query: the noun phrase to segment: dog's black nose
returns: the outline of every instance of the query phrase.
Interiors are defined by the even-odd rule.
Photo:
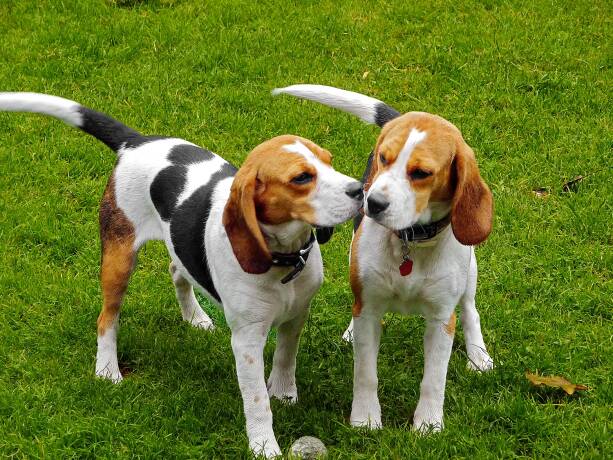
[[[368,215],[375,216],[383,211],[389,207],[390,203],[385,198],[382,194],[374,192],[376,193],[370,193],[368,197],[367,201]]]
[[[361,201],[363,198],[363,186],[361,182],[357,181],[346,187],[345,192],[350,198]]]

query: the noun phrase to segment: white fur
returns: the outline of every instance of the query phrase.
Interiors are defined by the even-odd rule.
[[[348,112],[357,116],[364,121],[370,124],[375,124],[376,106],[383,103],[374,98],[357,93],[328,86],[320,85],[298,84],[282,88],[277,88],[272,91],[272,95],[285,94],[318,102],[322,104]]]
[[[402,149],[395,161],[388,169],[378,175],[376,180],[370,186],[366,199],[372,194],[382,195],[390,204],[388,208],[375,217],[378,222],[387,227],[396,230],[408,227],[417,222],[420,216],[415,210],[416,196],[407,177],[406,167],[416,146],[426,138],[426,133],[413,128],[408,136]],[[368,206],[364,207],[368,215]]]
[[[81,106],[76,102],[55,96],[35,93],[17,92],[18,93],[6,92],[0,92],[0,110],[6,111],[23,112],[31,112],[49,115],[60,119],[73,127],[80,127],[83,121],[83,117],[78,110]]]

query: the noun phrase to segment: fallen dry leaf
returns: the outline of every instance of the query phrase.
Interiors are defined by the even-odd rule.
[[[366,79],[368,77],[369,73],[369,71],[365,71],[362,76],[363,79]]]
[[[526,371],[525,374],[526,377],[533,385],[538,386],[544,385],[555,388],[562,388],[567,394],[572,395],[575,391],[580,390],[586,390],[590,389],[586,386],[581,384],[574,384],[570,382],[563,377],[559,376],[541,376],[537,374],[534,374],[529,371]]]
[[[537,197],[539,197],[543,198],[549,195],[549,189],[544,187],[539,187],[541,188],[534,189],[533,192]]]
[[[574,177],[573,179],[566,182],[562,185],[562,188],[563,192],[575,192],[579,189],[578,188],[579,183],[587,176],[579,175]]]

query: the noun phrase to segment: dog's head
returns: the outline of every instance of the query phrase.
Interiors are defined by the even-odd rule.
[[[331,227],[349,219],[357,213],[362,203],[362,187],[360,182],[337,172],[331,166],[331,153],[306,139],[290,135],[276,137],[261,144],[253,150],[235,176],[228,201],[224,211],[223,222],[235,256],[245,272],[256,274],[267,272],[271,265],[271,256],[259,224],[275,225],[298,221],[321,227]]]
[[[491,192],[480,176],[474,153],[464,140],[459,130],[449,122],[439,116],[418,112],[411,112],[392,120],[385,125],[375,147],[370,173],[365,184],[365,214],[391,230],[400,230],[418,223],[430,222],[433,211],[450,212],[453,232],[458,241],[466,245],[474,245],[482,242],[488,237],[492,226],[493,201]]]

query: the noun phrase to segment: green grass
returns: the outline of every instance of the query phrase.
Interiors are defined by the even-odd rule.
[[[295,408],[273,404],[275,433],[284,450],[300,435],[316,435],[329,447],[331,458],[518,458],[601,458],[612,449],[612,231],[612,9],[609,1],[376,1],[262,2],[16,0],[0,2],[0,90],[44,92],[64,96],[110,114],[145,133],[180,136],[211,149],[239,165],[253,146],[281,132],[303,135],[331,150],[338,170],[359,178],[378,131],[345,114],[313,104],[268,95],[271,88],[301,82],[328,84],[373,95],[404,111],[423,110],[439,114],[458,125],[477,154],[483,175],[493,190],[496,204],[495,232],[477,251],[480,268],[478,302],[485,338],[498,366],[490,375],[467,372],[460,330],[449,367],[443,434],[422,438],[409,431],[423,367],[422,319],[389,317],[382,340],[379,369],[384,430],[374,433],[352,430],[347,423],[351,405],[352,351],[339,337],[350,317],[351,298],[346,265],[351,226],[342,226],[324,251],[326,279],[303,335],[297,372],[300,400]],[[149,244],[142,252],[123,311],[119,345],[120,360],[131,373],[119,387],[94,378],[95,322],[99,310],[97,205],[115,156],[99,142],[53,119],[21,114],[0,114],[0,456],[60,458],[126,457],[199,458],[248,457],[243,415],[227,329],[220,314],[213,312],[219,330],[209,335],[182,323],[167,270],[168,258],[161,243]],[[530,387],[523,375],[526,369],[560,375],[590,386],[590,391],[572,397]],[[578,175],[587,176],[574,192],[562,193],[562,183]],[[538,198],[531,190],[545,186],[548,196]],[[274,345],[272,337],[265,353],[269,363]]]

